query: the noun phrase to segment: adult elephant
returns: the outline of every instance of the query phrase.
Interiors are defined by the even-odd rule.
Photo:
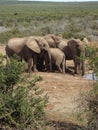
[[[41,53],[43,50],[47,51],[50,63],[50,70],[51,68],[51,57],[50,52],[49,48],[50,49],[48,44],[46,40],[45,39],[41,37],[37,37],[29,36],[30,37],[17,38],[13,38],[9,40],[7,44],[5,49],[6,51],[6,55],[7,53],[8,57],[14,56],[12,55],[16,54],[26,61],[28,65],[28,70],[26,71],[31,72],[32,68],[33,65],[33,71],[37,71],[36,65],[37,59],[37,55]]]
[[[82,57],[86,56],[85,55],[85,51],[84,47],[82,43],[82,41],[75,39],[69,39],[71,40],[66,41],[68,40],[64,40],[59,43],[58,48],[59,48],[64,52],[65,56],[65,61],[68,60],[73,60],[74,62],[74,69],[75,67],[74,73],[76,74],[81,73],[81,75],[84,75],[85,71],[84,66],[84,61]]]

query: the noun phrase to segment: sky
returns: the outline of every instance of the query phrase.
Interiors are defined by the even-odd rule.
[[[47,1],[60,2],[70,2],[77,1],[75,2],[82,1],[80,2],[89,1],[98,1],[98,0],[17,0],[20,1]]]

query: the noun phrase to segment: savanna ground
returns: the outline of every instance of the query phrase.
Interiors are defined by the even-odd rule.
[[[57,72],[56,73],[46,72],[33,72],[28,76],[30,76],[30,80],[34,75],[36,76],[40,76],[44,79],[40,82],[36,84],[40,87],[40,88],[44,90],[44,91],[49,97],[48,105],[47,106],[45,110],[46,112],[46,118],[49,122],[48,121],[49,125],[48,129],[51,130],[74,130],[74,129],[76,130],[81,127],[86,126],[87,121],[85,116],[81,117],[84,119],[82,121],[79,117],[79,116],[82,111],[81,110],[80,104],[84,98],[84,95],[92,89],[92,85],[93,81],[89,80],[84,77],[78,75],[74,75],[71,73],[67,72],[66,74],[62,74]],[[5,54],[5,47],[6,46],[2,45],[0,47],[0,52],[3,54]],[[67,65],[69,66],[73,66],[73,62],[71,61],[67,61]]]

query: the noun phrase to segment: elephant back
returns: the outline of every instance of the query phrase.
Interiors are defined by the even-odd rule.
[[[19,53],[23,48],[27,38],[25,37],[23,38],[13,38],[9,40],[7,45],[9,49],[13,50],[15,53]]]
[[[62,51],[58,48],[50,48],[50,51],[53,56],[57,58],[64,56],[65,56],[63,52],[64,51]]]

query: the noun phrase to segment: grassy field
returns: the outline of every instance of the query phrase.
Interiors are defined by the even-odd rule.
[[[75,37],[80,37],[80,38],[84,36],[88,37],[90,39],[97,39],[98,31],[98,2],[69,2],[65,3],[61,2],[60,3],[52,2],[21,2],[9,0],[1,0],[0,3],[0,25],[1,27],[10,28],[10,30],[8,31],[2,32],[1,30],[0,37],[0,43],[4,43],[5,42],[11,37],[19,36],[36,35],[44,35],[48,33],[60,34],[64,37],[66,38]]]

